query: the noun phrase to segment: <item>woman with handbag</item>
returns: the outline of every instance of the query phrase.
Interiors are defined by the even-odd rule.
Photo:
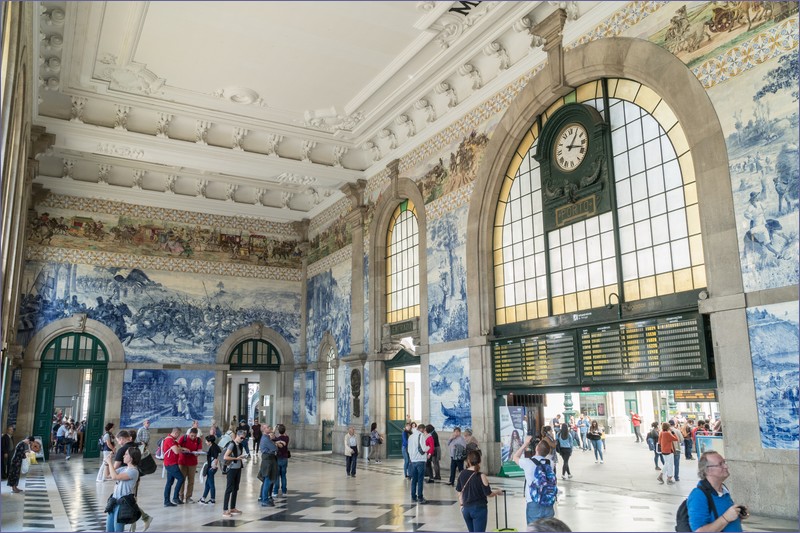
[[[108,422],[104,428],[105,432],[101,438],[101,451],[103,456],[103,460],[100,466],[96,480],[97,482],[101,482],[110,480],[109,473],[109,468],[106,461],[108,457],[114,457],[116,451],[115,440],[110,431],[114,428],[113,422]]]
[[[594,450],[595,462],[603,463],[603,444],[602,439],[603,433],[598,424],[597,421],[592,421],[588,433],[588,438]]]
[[[487,476],[480,472],[481,453],[472,449],[467,455],[467,467],[459,475],[455,489],[459,494],[459,505],[469,532],[485,532],[488,518],[488,498],[504,493],[502,489],[492,490]]]
[[[376,463],[381,463],[380,456],[380,447],[383,443],[383,439],[382,435],[378,432],[377,427],[377,423],[373,422],[371,426],[370,435],[370,446],[368,450],[368,462],[373,459],[374,459]]]
[[[33,437],[29,436],[17,444],[9,466],[7,485],[11,488],[13,493],[20,493],[24,491],[18,488],[19,481],[22,471],[23,461],[27,460],[27,453],[32,449],[34,445],[38,446]]]
[[[212,433],[204,438],[209,444],[206,459],[206,463],[203,468],[203,472],[205,473],[204,490],[203,494],[199,501],[202,504],[215,504],[215,497],[216,493],[215,482],[215,475],[219,468],[220,457],[222,450],[216,443],[216,436]]]
[[[115,470],[113,467],[114,461],[113,455],[106,456],[105,461],[108,466],[111,478],[117,483],[106,507],[107,516],[106,527],[106,532],[119,532],[124,531],[124,526],[129,523],[133,523],[140,517],[135,515],[135,520],[128,522],[129,518],[125,518],[125,522],[120,522],[120,511],[123,505],[128,506],[135,506],[138,511],[133,494],[136,482],[139,477],[138,465],[141,459],[141,451],[135,447],[129,447],[123,457],[124,465]]]

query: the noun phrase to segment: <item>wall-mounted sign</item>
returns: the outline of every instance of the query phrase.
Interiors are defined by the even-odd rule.
[[[699,389],[695,390],[674,390],[674,397],[676,402],[718,402],[716,389]]]

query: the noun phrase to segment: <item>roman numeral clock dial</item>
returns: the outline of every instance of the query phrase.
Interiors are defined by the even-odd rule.
[[[569,172],[574,170],[580,166],[586,156],[588,148],[588,137],[586,129],[581,125],[577,123],[573,123],[567,125],[561,130],[556,139],[553,150],[553,160],[561,170]]]

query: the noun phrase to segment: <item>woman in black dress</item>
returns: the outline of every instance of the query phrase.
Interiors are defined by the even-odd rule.
[[[27,452],[31,450],[31,443],[36,444],[33,437],[31,436],[17,443],[11,461],[8,474],[8,486],[12,488],[13,493],[19,493],[24,492],[18,486],[20,478],[23,459],[26,457]]]

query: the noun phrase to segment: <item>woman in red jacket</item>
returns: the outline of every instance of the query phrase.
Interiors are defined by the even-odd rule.
[[[660,447],[660,452],[664,460],[664,467],[657,479],[660,483],[664,483],[663,475],[666,473],[667,477],[667,484],[674,484],[673,478],[674,472],[674,460],[673,451],[674,453],[673,443],[677,442],[678,438],[674,433],[670,431],[670,427],[668,423],[664,422],[661,427],[662,431],[659,435],[658,444]]]

